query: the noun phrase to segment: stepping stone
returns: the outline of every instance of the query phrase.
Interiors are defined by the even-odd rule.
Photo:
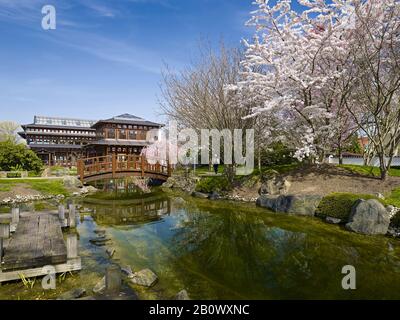
[[[126,266],[122,266],[121,268],[121,272],[125,274],[128,278],[133,278],[134,276],[134,274],[130,266],[128,265]]]
[[[157,276],[154,272],[149,269],[144,269],[140,271],[133,274],[133,278],[130,279],[132,283],[138,285],[147,287],[151,287],[158,281],[158,277]]]
[[[104,237],[100,238],[97,238],[88,240],[91,241],[89,242],[97,246],[102,246],[106,245],[107,242],[111,241],[111,239]]]

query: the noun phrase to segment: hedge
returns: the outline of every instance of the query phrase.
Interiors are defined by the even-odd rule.
[[[340,193],[333,193],[324,197],[321,201],[318,207],[316,212],[316,216],[323,218],[330,217],[337,218],[342,220],[342,222],[347,222],[350,216],[352,207],[355,202],[359,199],[366,199],[364,200],[372,199],[376,199],[384,204],[383,201],[372,195],[364,194]]]
[[[197,183],[196,187],[196,191],[200,192],[209,193],[216,191],[214,192],[228,191],[232,189],[232,187],[230,183],[226,177],[224,176],[221,176],[217,177],[211,177],[203,178]]]

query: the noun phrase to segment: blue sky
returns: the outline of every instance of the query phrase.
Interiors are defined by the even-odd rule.
[[[255,9],[251,0],[60,0],[0,0],[0,33],[1,37],[0,64],[0,120],[12,120],[22,124],[31,122],[35,114],[40,115],[75,117],[90,119],[101,119],[124,113],[130,113],[160,122],[158,102],[161,71],[165,62],[174,69],[179,69],[196,57],[196,50],[200,38],[207,38],[216,45],[221,37],[231,46],[239,46],[242,38],[251,38],[254,30],[243,25],[250,17],[249,12]],[[41,27],[42,7],[47,4],[54,5],[57,11],[57,29],[44,31]]]

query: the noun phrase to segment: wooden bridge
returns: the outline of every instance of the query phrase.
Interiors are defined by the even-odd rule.
[[[144,156],[130,155],[117,155],[113,154],[113,155],[89,158],[79,159],[77,163],[78,174],[83,184],[84,183],[105,179],[113,179],[134,176],[145,177],[159,180],[166,181],[171,174],[171,169],[170,165],[162,165],[158,162],[155,164],[150,164]]]

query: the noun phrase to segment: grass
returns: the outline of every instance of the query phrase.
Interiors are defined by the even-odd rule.
[[[318,207],[316,212],[316,216],[323,218],[330,217],[337,218],[342,220],[342,222],[347,222],[351,213],[352,206],[358,199],[362,199],[366,200],[371,199],[375,199],[381,202],[385,205],[387,201],[383,201],[372,195],[366,194],[340,193],[333,193],[324,197],[321,201]]]
[[[351,165],[339,165],[339,167],[344,168],[348,170],[353,173],[367,176],[380,177],[380,171],[378,167],[369,166]],[[388,172],[389,176],[400,177],[400,168],[398,167],[391,167]]]
[[[203,178],[197,183],[196,187],[196,191],[200,192],[209,193],[216,191],[214,192],[228,191],[232,188],[228,180],[225,176],[216,176],[212,177],[209,177]]]
[[[35,190],[47,195],[55,195],[62,194],[66,197],[69,193],[65,187],[61,179],[39,179],[35,180],[25,179],[0,179],[0,191],[11,191],[13,187],[22,184],[33,190]]]

